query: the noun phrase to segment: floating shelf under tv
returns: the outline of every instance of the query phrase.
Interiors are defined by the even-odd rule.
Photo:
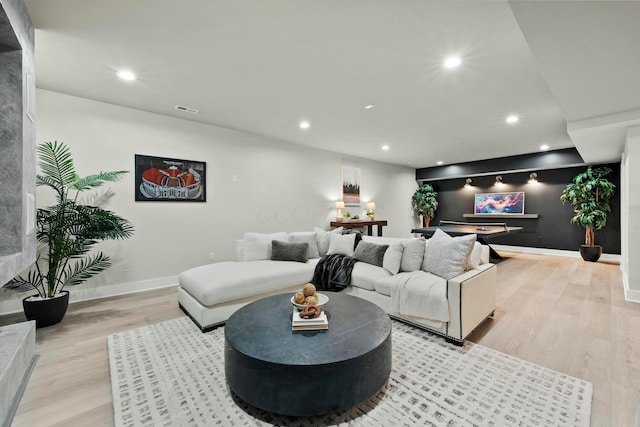
[[[527,218],[532,218],[537,219],[539,216],[539,214],[463,214],[464,219],[465,218],[520,218],[518,219]]]

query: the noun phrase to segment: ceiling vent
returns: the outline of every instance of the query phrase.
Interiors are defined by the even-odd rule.
[[[175,105],[175,107],[174,108],[179,111],[185,112],[193,114],[198,114],[199,112],[199,110],[192,108],[184,106],[179,105]]]

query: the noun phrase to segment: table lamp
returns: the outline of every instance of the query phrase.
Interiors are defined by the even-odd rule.
[[[342,201],[339,201],[335,202],[335,207],[337,210],[336,222],[337,221],[342,221],[343,219],[341,209],[345,208],[345,203]]]
[[[369,220],[373,220],[375,216],[375,202],[370,202],[366,203],[367,216],[371,219]]]

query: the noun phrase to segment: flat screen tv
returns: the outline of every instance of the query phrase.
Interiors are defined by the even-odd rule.
[[[524,208],[525,192],[508,192],[506,193],[497,193],[475,194],[474,209],[474,214],[491,214],[520,215],[524,214]]]

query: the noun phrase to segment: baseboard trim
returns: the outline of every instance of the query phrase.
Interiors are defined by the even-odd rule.
[[[115,296],[141,292],[154,289],[158,289],[177,285],[178,281],[178,276],[169,276],[158,278],[126,283],[88,288],[82,288],[83,285],[66,288],[65,289],[70,291],[70,303],[85,301]],[[25,291],[20,298],[0,301],[0,315],[22,312],[22,299],[31,294]]]
[[[574,251],[553,249],[544,248],[528,247],[494,244],[490,245],[497,251],[533,254],[545,255],[560,256],[579,258],[580,254],[578,250]],[[603,253],[599,259],[609,261],[614,261],[621,262],[621,255],[617,254],[609,254]]]
[[[640,303],[640,291],[634,290],[632,290],[625,288],[625,300],[629,302]]]
[[[640,303],[640,290],[635,290],[629,289],[629,284],[627,276],[624,270],[623,269],[622,275],[623,285],[625,300],[629,302]]]

